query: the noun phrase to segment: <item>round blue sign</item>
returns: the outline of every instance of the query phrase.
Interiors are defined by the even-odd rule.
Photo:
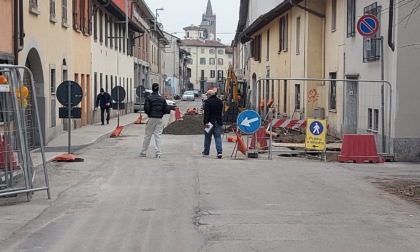
[[[322,123],[318,121],[313,121],[310,125],[310,131],[313,135],[317,136],[322,134],[324,130],[324,128]]]
[[[369,14],[363,16],[358,20],[357,27],[358,32],[363,36],[368,37],[374,36],[377,32],[379,28],[379,22],[376,16]]]
[[[238,127],[241,132],[250,134],[255,132],[260,128],[261,124],[261,119],[260,115],[256,112],[252,110],[245,110],[238,115],[237,119],[237,123]]]

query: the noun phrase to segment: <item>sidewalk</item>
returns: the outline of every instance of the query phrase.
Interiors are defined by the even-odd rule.
[[[98,141],[107,137],[114,131],[117,126],[117,118],[115,117],[110,120],[109,124],[101,125],[101,122],[91,125],[87,125],[77,129],[72,129],[71,134],[71,154]],[[62,154],[67,154],[68,150],[69,136],[67,131],[50,141],[44,149],[45,153],[45,159],[47,163],[51,161],[56,157]],[[129,113],[119,117],[119,126],[128,126],[134,123],[140,114],[138,113]],[[31,154],[33,161],[35,167],[42,164],[42,159],[40,149],[39,149]],[[142,120],[142,124],[147,121],[147,115],[144,113],[142,113],[143,118]]]

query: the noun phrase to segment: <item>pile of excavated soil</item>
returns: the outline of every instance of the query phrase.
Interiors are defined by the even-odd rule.
[[[202,115],[183,115],[182,120],[178,120],[173,122],[163,129],[163,134],[182,135],[195,135],[204,134],[204,130],[203,117]]]

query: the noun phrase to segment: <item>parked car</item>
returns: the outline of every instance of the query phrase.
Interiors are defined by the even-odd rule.
[[[191,90],[187,90],[189,91],[185,91],[182,97],[182,100],[185,101],[195,101],[195,96],[193,91]]]
[[[134,112],[136,113],[140,111],[144,111],[144,106],[145,98],[142,98],[140,103],[140,98],[138,97],[136,97],[136,100],[134,104]],[[176,108],[177,107],[175,102],[171,100],[167,100],[166,98],[166,101],[168,105],[171,110],[175,110]],[[146,89],[145,91],[145,95],[146,97],[150,95],[152,92],[152,90]]]
[[[176,110],[177,105],[176,104],[174,101],[170,100],[166,100],[167,104],[171,111],[172,110]]]
[[[200,97],[201,95],[201,91],[199,90],[193,90],[195,98],[196,97]]]

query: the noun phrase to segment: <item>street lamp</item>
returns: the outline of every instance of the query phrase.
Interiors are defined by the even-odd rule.
[[[154,30],[157,30],[157,19],[158,11],[162,10],[163,12],[164,8],[159,8],[157,9],[156,9],[155,13],[156,13],[155,17]]]

